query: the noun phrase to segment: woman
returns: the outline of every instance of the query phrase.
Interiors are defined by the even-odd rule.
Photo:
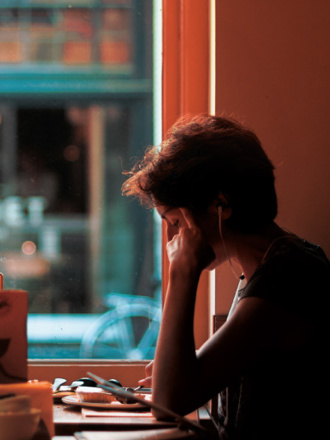
[[[277,214],[277,203],[274,185],[274,169],[255,134],[234,121],[215,116],[201,115],[180,119],[171,129],[160,150],[156,147],[149,148],[141,162],[134,167],[123,187],[123,194],[138,197],[141,202],[155,208],[167,225],[167,252],[169,260],[169,282],[152,373],[153,398],[155,402],[181,414],[187,414],[220,393],[219,426],[220,437],[224,439],[287,439],[317,438],[317,432],[323,432],[324,391],[328,364],[326,352],[328,330],[326,324],[326,303],[328,294],[329,262],[320,247],[312,244],[281,228],[274,221]],[[240,272],[236,273],[239,285],[226,323],[197,351],[194,344],[193,325],[196,291],[202,270],[211,270],[228,260],[238,265]],[[155,416],[162,419],[166,415],[155,411]]]

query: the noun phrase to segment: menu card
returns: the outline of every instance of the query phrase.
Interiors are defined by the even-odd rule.
[[[22,290],[0,290],[0,384],[27,382],[27,317],[28,305],[27,292]]]

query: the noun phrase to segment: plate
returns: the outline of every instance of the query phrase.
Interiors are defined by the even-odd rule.
[[[64,397],[71,396],[75,395],[75,392],[65,391],[60,391],[52,394],[53,399],[59,401]]]
[[[86,408],[103,409],[111,410],[109,409],[118,410],[132,410],[144,408],[147,409],[145,406],[140,403],[128,404],[123,404],[118,401],[115,401],[108,403],[81,402],[76,394],[72,396],[67,396],[62,398],[62,402],[70,405],[74,405]],[[146,398],[146,400],[150,399],[151,395],[143,395],[141,394],[138,396]]]

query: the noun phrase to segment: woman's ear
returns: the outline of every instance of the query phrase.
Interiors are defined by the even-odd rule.
[[[224,196],[220,197],[217,197],[211,204],[209,208],[209,212],[219,216],[220,214],[223,221],[227,219],[231,216],[232,210]]]
[[[221,192],[219,192],[215,200],[215,201],[218,205],[223,207],[224,209],[229,206],[229,202],[228,197],[227,197]]]
[[[224,205],[223,203],[219,202],[217,205],[217,210],[219,217],[220,215],[222,219],[225,220],[229,219],[232,213],[232,210],[230,206],[228,205]]]

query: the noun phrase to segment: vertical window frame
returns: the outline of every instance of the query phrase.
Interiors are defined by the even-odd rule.
[[[163,137],[179,116],[187,114],[207,113],[211,110],[212,100],[210,94],[212,89],[211,84],[211,22],[212,0],[202,2],[198,0],[182,0],[174,2],[167,0],[163,0],[163,106],[162,110],[163,128]],[[194,327],[196,349],[209,337],[210,321],[210,273],[203,273],[199,283],[196,300]],[[163,260],[162,276],[163,288],[163,299],[165,297],[168,280],[168,262],[166,254],[166,227],[164,224],[162,240]]]

